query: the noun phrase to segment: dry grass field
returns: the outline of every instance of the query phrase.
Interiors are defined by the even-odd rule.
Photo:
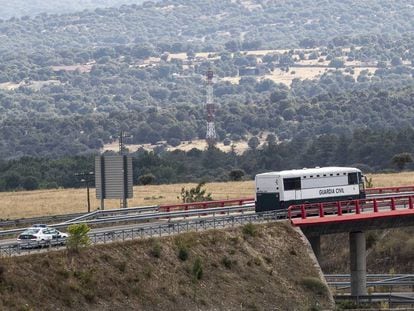
[[[169,151],[180,150],[185,151],[189,151],[194,148],[200,150],[204,150],[208,147],[205,139],[195,139],[190,141],[183,141],[180,145],[176,147],[168,146],[165,148]],[[143,148],[148,151],[152,151],[158,145],[146,144],[127,144],[126,146],[130,152],[134,152],[141,148]],[[237,154],[241,154],[248,149],[248,145],[247,141],[234,141],[235,151]],[[117,152],[119,149],[119,145],[118,141],[112,142],[114,143],[104,145],[102,152],[103,151],[113,151]],[[231,152],[231,146],[225,146],[222,142],[216,144],[217,148],[225,152]],[[261,142],[263,143],[265,138],[267,137],[267,133],[266,135],[262,136]]]
[[[87,211],[86,194],[86,189],[55,189],[53,190],[23,191],[15,192],[6,192],[0,193],[0,200],[1,204],[0,215],[0,219],[9,219],[47,215],[53,215]],[[160,185],[138,186],[134,186],[134,198],[128,201],[129,206],[137,206],[180,203],[178,197],[182,187],[189,188],[196,184],[170,184],[168,185]],[[240,182],[223,182],[209,183],[206,187],[207,191],[212,193],[213,199],[228,199],[254,196],[254,181],[242,181]],[[414,172],[406,172],[397,174],[381,174],[367,175],[373,179],[374,187],[410,185],[414,185]],[[99,206],[99,202],[95,197],[95,190],[91,188],[91,209],[96,210]],[[120,202],[117,200],[106,200],[105,205],[106,208],[118,208]]]
[[[166,150],[170,151],[179,150],[185,151],[189,151],[194,148],[200,150],[204,150],[208,147],[205,139],[196,139],[189,141],[182,141],[181,144],[176,147],[173,147],[167,144]],[[232,141],[232,145],[234,145],[234,149],[237,154],[243,154],[248,148],[248,141],[253,135],[247,135],[246,140]],[[152,151],[159,145],[147,144],[126,144],[126,146],[130,152],[136,152],[138,149],[143,148],[148,151]],[[111,151],[118,152],[119,148],[118,140],[109,144],[105,144],[102,151]],[[223,142],[218,142],[216,145],[217,148],[224,152],[231,152],[231,145],[227,146],[224,145]],[[265,142],[267,136],[270,132],[265,131],[260,133],[259,133],[258,137],[261,145]],[[164,141],[159,141],[160,144],[167,143]]]

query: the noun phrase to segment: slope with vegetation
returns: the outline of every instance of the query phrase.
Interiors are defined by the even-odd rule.
[[[64,251],[10,258],[0,258],[0,309],[13,309],[70,310],[76,309],[101,310],[215,310],[267,310],[276,308],[282,310],[315,310],[332,308],[330,293],[320,276],[314,260],[309,256],[309,246],[304,243],[300,235],[285,223],[264,225],[249,225],[231,229],[182,234],[177,236],[90,247],[75,255]]]

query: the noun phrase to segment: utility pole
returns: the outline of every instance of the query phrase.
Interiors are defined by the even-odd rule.
[[[125,133],[125,132],[121,130],[120,132],[119,139],[119,154],[122,155],[128,152],[125,152],[125,149],[124,138],[132,138],[133,136],[134,135],[129,135]]]
[[[75,173],[75,176],[83,177],[80,180],[80,182],[85,182],[87,190],[87,205],[88,213],[90,213],[90,197],[89,184],[91,180],[92,176],[94,176],[94,172],[78,172],[80,173]]]
[[[216,107],[214,102],[213,93],[213,75],[214,75],[213,71],[210,67],[206,74],[206,104],[205,102],[207,117],[206,140],[208,147],[212,147],[216,144],[217,140],[217,136],[215,128],[215,115]]]
[[[126,154],[127,153],[125,149],[126,149],[124,145],[124,138],[132,138],[133,136],[134,135],[129,135],[125,133],[125,132],[121,130],[119,137],[119,154],[122,155]],[[120,203],[120,207],[127,208],[127,199],[124,193],[124,196],[121,202]]]

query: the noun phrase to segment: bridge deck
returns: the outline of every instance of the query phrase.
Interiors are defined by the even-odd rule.
[[[337,214],[331,215],[326,215],[323,217],[315,216],[317,217],[299,218],[292,218],[291,221],[293,225],[301,227],[302,226],[321,225],[325,224],[342,223],[365,220],[369,220],[376,219],[392,217],[402,217],[408,215],[414,215],[414,209],[397,209],[395,210],[387,211],[371,212],[356,214],[355,213],[338,215]]]
[[[359,200],[318,203],[314,203],[297,205],[293,205],[288,208],[288,214],[292,224],[302,228],[329,227],[329,231],[336,231],[340,227],[349,227],[356,224],[363,227],[364,223],[372,227],[379,226],[406,225],[409,219],[411,222],[414,217],[414,196],[393,196],[382,198],[370,198]]]

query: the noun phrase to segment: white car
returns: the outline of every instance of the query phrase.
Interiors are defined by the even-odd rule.
[[[38,242],[39,246],[47,243],[54,244],[65,244],[67,237],[68,239],[68,234],[59,231],[54,228],[49,227],[45,226],[35,225],[35,226],[28,228],[20,234],[17,239],[22,245],[22,243],[33,244],[32,242]]]

